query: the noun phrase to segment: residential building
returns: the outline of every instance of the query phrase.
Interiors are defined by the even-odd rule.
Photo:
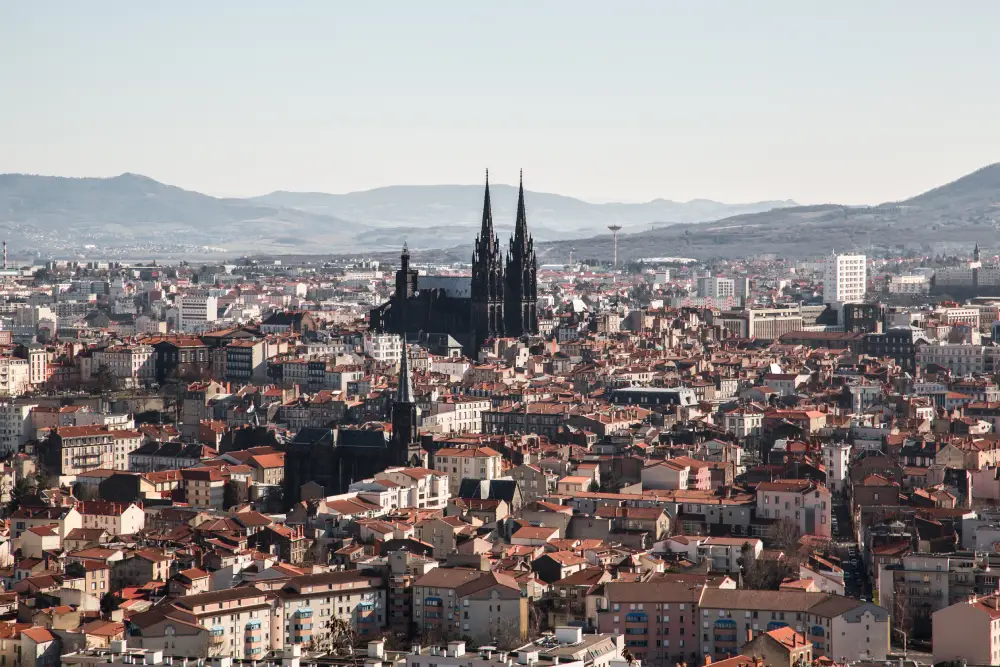
[[[177,301],[178,309],[178,319],[177,328],[184,332],[199,332],[208,330],[218,319],[218,299],[214,296],[190,293],[179,296]]]
[[[832,254],[825,259],[824,268],[823,292],[824,302],[829,304],[863,302],[867,289],[867,263],[865,255],[842,255]]]
[[[522,640],[526,638],[528,618],[528,599],[522,596],[518,582],[508,575],[495,572],[453,568],[436,568],[416,580],[413,585],[413,610],[414,623],[420,632],[448,632],[468,636],[481,643],[490,641],[500,633],[509,631]]]
[[[468,448],[446,447],[438,450],[434,453],[432,467],[436,471],[448,476],[449,491],[452,496],[456,495],[463,479],[484,480],[491,480],[499,478],[502,474],[502,457],[500,453],[488,447],[472,447]]]
[[[981,597],[974,595],[966,601],[962,601],[934,612],[932,616],[933,646],[933,663],[952,662],[973,665],[989,665],[1000,664],[1000,593]]]
[[[885,660],[889,651],[890,621],[888,610],[872,603],[820,592],[753,590],[733,590],[706,588],[699,603],[701,651],[717,659],[737,655],[747,638],[788,626],[801,634],[812,644],[814,656],[826,656],[850,662],[861,660]]]
[[[769,519],[786,520],[792,522],[802,534],[808,534],[828,538],[832,536],[832,507],[830,491],[824,486],[808,480],[781,480],[772,482],[760,482],[756,488],[757,510],[759,515]]]

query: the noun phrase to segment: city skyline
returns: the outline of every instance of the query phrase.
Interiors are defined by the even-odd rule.
[[[729,203],[788,198],[804,203],[875,203],[907,197],[996,161],[1000,148],[989,112],[998,101],[991,66],[1000,50],[989,34],[1000,8],[981,1],[950,8],[933,3],[843,3],[818,10],[775,1],[766,15],[759,8],[709,2],[693,7],[645,2],[611,14],[595,3],[507,6],[504,11],[450,2],[419,8],[397,3],[390,10],[307,2],[280,8],[242,3],[131,8],[112,2],[99,7],[15,5],[0,9],[0,40],[13,56],[0,60],[0,79],[14,103],[0,107],[0,171],[70,176],[112,176],[128,171],[216,196],[251,196],[277,190],[347,192],[398,184],[471,184],[486,164],[506,183],[523,167],[532,173],[532,189],[597,201],[706,198]]]

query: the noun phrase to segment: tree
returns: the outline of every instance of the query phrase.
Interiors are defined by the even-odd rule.
[[[796,556],[800,545],[799,542],[803,534],[796,523],[788,519],[782,519],[774,524],[771,534],[771,540],[774,546],[784,552],[788,558],[792,558]]]
[[[903,579],[900,579],[893,582],[893,601],[891,613],[892,629],[909,635],[913,629],[913,610],[911,607],[911,599]]]
[[[329,633],[331,645],[334,651],[353,655],[354,649],[358,642],[358,634],[351,622],[340,618],[336,618],[329,621]]]
[[[113,611],[118,608],[119,604],[117,597],[112,592],[105,592],[100,599],[100,606],[102,613],[109,614]]]
[[[105,364],[100,364],[94,371],[92,375],[92,381],[95,388],[100,391],[110,391],[115,388],[116,380],[110,368]]]
[[[19,508],[24,497],[33,492],[34,488],[30,478],[23,477],[16,480],[11,493],[11,499],[7,506],[8,514],[11,514]]]
[[[524,644],[525,637],[521,627],[521,617],[519,613],[516,615],[506,615],[499,618],[494,629],[493,636],[493,642],[496,647],[503,651],[511,651],[518,648]]]

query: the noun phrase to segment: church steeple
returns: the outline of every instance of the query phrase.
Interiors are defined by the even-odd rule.
[[[419,413],[414,396],[412,378],[409,365],[409,354],[405,335],[402,335],[402,351],[399,370],[397,391],[391,406],[391,415],[392,431],[390,445],[390,465],[405,466],[420,465],[420,446],[418,432]]]
[[[404,337],[403,344],[403,351],[401,356],[397,392],[395,400],[398,403],[416,403],[413,399],[413,391],[412,378],[409,367],[408,356],[406,343]]]
[[[487,338],[504,335],[504,266],[499,241],[493,227],[488,174],[487,169],[481,228],[474,249],[472,259],[471,298],[472,320],[472,341],[474,348],[470,356],[475,356],[480,346]]]
[[[515,336],[537,333],[537,314],[536,310],[537,290],[537,261],[532,239],[527,229],[522,170],[520,179],[515,228],[514,232],[510,241],[505,274],[505,313],[507,317],[506,327],[508,335]]]
[[[515,228],[513,242],[513,247],[525,248],[530,239],[527,229],[523,183],[523,169],[520,174],[519,192],[518,199]]]
[[[980,249],[978,245],[978,243],[976,243],[974,250],[973,256],[973,260],[976,262],[980,262],[981,260],[981,254]]]

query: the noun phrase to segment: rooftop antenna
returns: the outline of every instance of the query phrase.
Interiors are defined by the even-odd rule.
[[[617,236],[618,232],[622,229],[621,225],[616,224],[612,224],[607,227],[613,234],[613,268],[617,271]]]

